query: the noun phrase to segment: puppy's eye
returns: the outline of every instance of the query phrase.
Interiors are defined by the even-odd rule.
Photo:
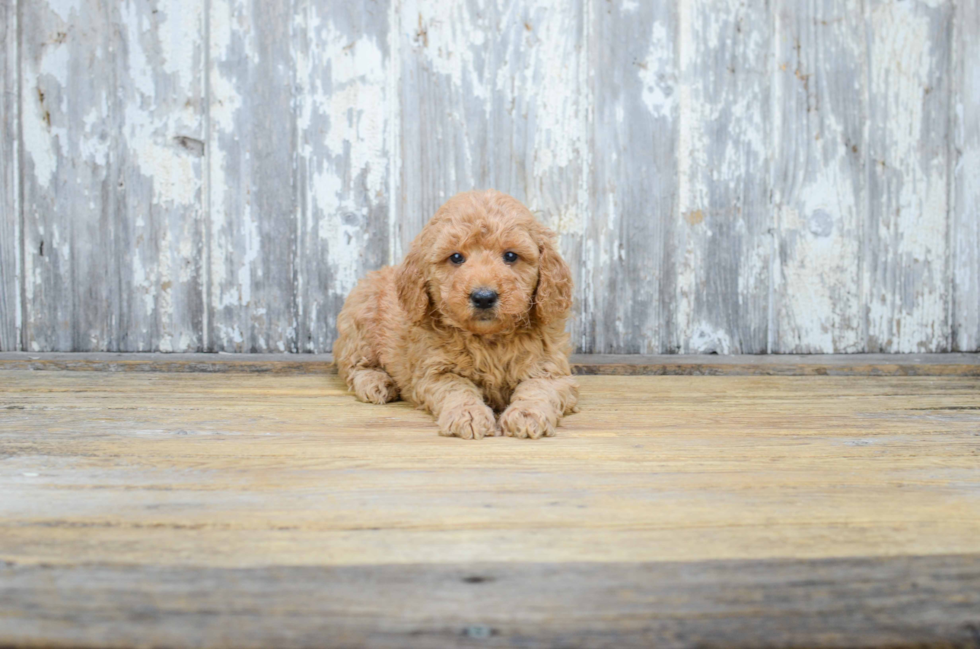
[[[512,251],[508,251],[503,254],[503,258],[506,263],[511,264],[515,263],[519,258],[518,254]]]
[[[457,252],[449,256],[449,261],[455,265],[460,265],[465,262],[465,257],[461,254]]]

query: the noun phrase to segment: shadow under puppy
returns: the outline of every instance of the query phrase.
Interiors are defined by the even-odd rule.
[[[382,404],[400,397],[435,415],[442,435],[473,439],[494,435],[535,438],[554,435],[562,416],[575,411],[579,392],[570,374],[565,323],[571,304],[572,281],[570,271],[556,249],[554,233],[538,222],[521,202],[496,190],[464,192],[447,201],[421,231],[402,264],[372,272],[362,279],[348,297],[338,319],[339,336],[333,348],[341,377],[361,401]]]

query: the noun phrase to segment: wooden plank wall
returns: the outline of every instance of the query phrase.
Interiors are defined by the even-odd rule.
[[[205,87],[205,16],[198,0],[168,0],[156,3],[80,0],[74,3],[20,2],[21,140],[23,144],[20,181],[23,198],[24,311],[23,344],[27,350],[200,350],[205,302],[201,292],[206,272],[203,264]]]
[[[954,121],[950,160],[952,195],[951,242],[951,265],[953,277],[952,326],[952,349],[967,351],[980,349],[980,75],[980,67],[976,63],[980,58],[980,4],[968,0],[957,4],[953,23],[954,31],[952,58],[952,101],[950,107]]]
[[[21,315],[20,274],[20,241],[21,213],[19,204],[18,137],[18,92],[19,74],[17,5],[15,0],[0,0],[0,98],[0,352],[20,350],[20,319]]]
[[[399,260],[424,222],[444,200],[460,189],[493,186],[519,197],[555,228],[578,283],[572,341],[582,353],[818,353],[978,351],[980,345],[980,20],[977,4],[963,0],[771,0],[575,1],[533,0],[364,0],[359,2],[228,0],[2,0],[0,231],[0,350],[328,352],[344,297],[364,272]]]

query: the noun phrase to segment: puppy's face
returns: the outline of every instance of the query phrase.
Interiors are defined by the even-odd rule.
[[[428,285],[435,305],[445,321],[459,328],[478,334],[489,334],[511,329],[528,322],[530,308],[539,276],[538,265],[540,253],[530,231],[512,219],[496,220],[479,216],[443,229],[437,236],[430,257]]]
[[[517,200],[499,192],[466,192],[455,196],[441,208],[414,242],[399,279],[399,296],[407,313],[437,314],[444,323],[480,335],[504,332],[531,325],[532,319],[545,320],[564,314],[570,303],[571,281],[568,269],[554,248],[553,235],[536,221],[528,209]],[[418,302],[425,302],[424,309],[419,309]]]

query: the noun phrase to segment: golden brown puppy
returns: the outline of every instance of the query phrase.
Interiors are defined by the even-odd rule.
[[[436,415],[441,435],[475,439],[497,434],[534,438],[553,435],[562,417],[576,409],[577,387],[570,375],[565,321],[571,304],[572,276],[555,247],[554,234],[536,220],[524,205],[508,195],[491,190],[460,193],[445,203],[419,234],[402,264],[370,273],[353,289],[338,318],[339,335],[333,350],[342,377],[361,401],[383,404],[401,397]]]

